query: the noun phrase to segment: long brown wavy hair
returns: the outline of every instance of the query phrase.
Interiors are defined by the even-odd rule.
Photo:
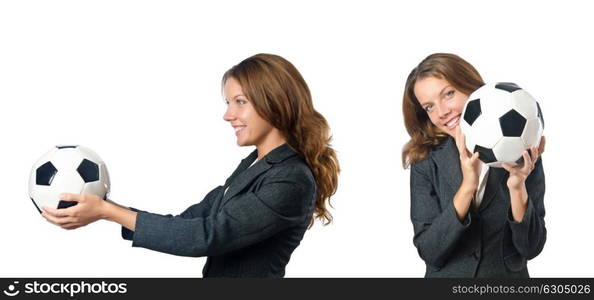
[[[287,140],[288,145],[302,156],[311,170],[316,181],[316,200],[313,218],[310,223],[311,228],[315,219],[320,219],[325,226],[332,222],[332,217],[327,207],[330,203],[330,198],[336,191],[340,169],[336,154],[330,143],[332,139],[327,121],[321,114],[314,109],[310,91],[304,79],[295,67],[287,60],[277,55],[267,54],[257,54],[244,60],[227,71],[224,75],[222,81],[223,86],[228,78],[234,78],[239,82],[246,97],[252,102],[257,113],[282,133]]]
[[[457,55],[445,53],[436,53],[428,56],[416,67],[411,71],[406,81],[403,99],[403,111],[405,126],[411,139],[403,148],[402,155],[402,163],[405,168],[428,157],[431,148],[438,145],[444,141],[448,135],[436,127],[430,120],[425,110],[423,109],[414,93],[414,87],[417,80],[431,76],[441,79],[444,79],[456,89],[464,94],[469,95],[484,84],[483,79],[475,68],[469,63]]]

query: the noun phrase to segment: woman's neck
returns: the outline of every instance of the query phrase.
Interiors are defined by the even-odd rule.
[[[266,155],[271,151],[284,144],[287,142],[285,138],[281,135],[280,136],[280,132],[277,133],[271,132],[271,134],[261,143],[257,145],[256,146],[258,153],[257,160],[259,160]]]

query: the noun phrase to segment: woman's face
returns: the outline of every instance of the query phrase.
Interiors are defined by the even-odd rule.
[[[431,76],[428,76],[417,80],[414,86],[414,93],[420,104],[427,113],[432,123],[441,130],[452,137],[455,135],[456,128],[459,124],[460,117],[466,102],[469,96],[457,90],[446,80]]]
[[[278,130],[269,123],[260,117],[247,97],[243,94],[242,87],[236,79],[231,77],[227,79],[224,85],[225,102],[227,103],[227,109],[224,115],[224,120],[229,122],[234,129],[238,146],[245,146],[254,145],[258,147],[266,143],[271,137],[275,135]]]

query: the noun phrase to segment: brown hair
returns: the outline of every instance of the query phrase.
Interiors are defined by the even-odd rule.
[[[469,95],[484,84],[483,80],[477,70],[468,62],[456,55],[445,53],[436,53],[428,56],[416,67],[411,71],[406,81],[403,99],[403,111],[405,126],[411,139],[404,147],[402,153],[402,162],[405,169],[409,166],[426,158],[429,154],[431,148],[441,143],[446,139],[447,135],[436,127],[430,120],[425,110],[423,109],[414,93],[414,87],[417,80],[430,76],[442,79],[444,79],[456,89],[465,94]]]
[[[314,109],[310,91],[304,79],[295,67],[288,61],[280,56],[269,54],[258,54],[244,60],[226,72],[222,80],[223,86],[228,78],[234,78],[239,82],[246,97],[252,102],[257,113],[282,133],[287,140],[288,145],[302,156],[311,170],[316,181],[316,201],[314,211],[314,217],[321,220],[324,226],[332,222],[332,217],[326,206],[326,201],[330,206],[330,198],[336,191],[338,182],[339,164],[336,154],[330,144],[332,138],[329,133],[329,127],[324,117]],[[313,217],[309,227],[313,225]]]

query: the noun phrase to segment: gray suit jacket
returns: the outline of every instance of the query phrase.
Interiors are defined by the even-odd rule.
[[[440,145],[433,148],[428,158],[411,166],[411,217],[415,233],[413,241],[426,265],[426,277],[529,277],[526,262],[539,254],[543,248],[546,240],[546,231],[544,218],[545,212],[543,201],[545,190],[545,180],[541,158],[537,162],[535,168],[526,180],[528,196],[528,208],[521,222],[515,222],[511,216],[509,191],[506,184],[509,173],[503,169],[493,168],[489,170],[488,180],[483,199],[478,209],[471,208],[465,220],[460,223],[453,206],[453,198],[461,183],[462,177],[458,152],[453,138],[450,137]]]
[[[219,186],[207,194],[203,201],[190,207],[179,215],[160,215],[138,211],[135,233],[122,226],[122,237],[133,240],[133,246],[184,256],[208,256],[203,272],[203,277],[282,277],[291,254],[301,241],[312,217],[315,200],[315,181],[310,169],[299,155],[285,143],[269,153],[259,161],[250,167],[258,155],[256,150],[241,162],[224,186]]]

